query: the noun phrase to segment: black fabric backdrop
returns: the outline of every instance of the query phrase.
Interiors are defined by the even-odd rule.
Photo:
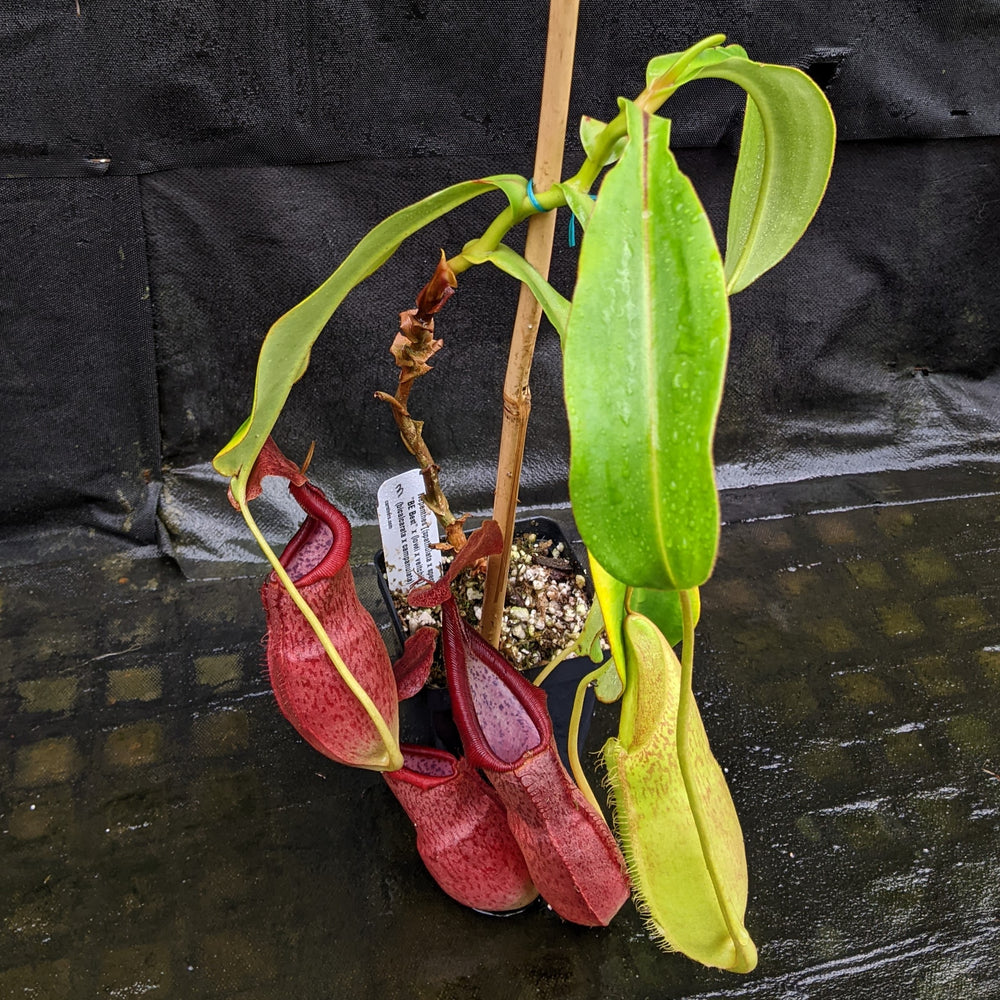
[[[3,114],[0,118],[0,400],[0,508],[5,560],[29,560],[96,544],[167,547],[186,560],[226,557],[238,530],[207,463],[248,411],[256,351],[269,324],[323,280],[369,227],[394,210],[449,183],[490,173],[531,171],[547,5],[438,2],[174,3],[65,2],[44,8],[2,2]],[[630,1],[617,7],[583,0],[571,117],[611,114],[616,96],[639,91],[646,59],[721,29],[758,59],[800,65],[824,86],[837,115],[840,142],[829,194],[804,241],[784,263],[733,300],[734,346],[717,448],[721,486],[744,486],[879,469],[930,466],[997,457],[1000,291],[995,276],[1000,200],[1000,102],[995,53],[1000,27],[998,3],[697,4]],[[316,476],[355,519],[370,520],[377,483],[408,465],[388,415],[370,396],[395,381],[388,350],[399,309],[408,308],[443,246],[453,253],[488,221],[498,204],[484,197],[410,241],[390,265],[350,296],[319,344],[279,430],[292,455],[317,438]],[[500,386],[516,291],[509,280],[477,268],[438,321],[447,347],[414,398],[456,507],[485,507],[496,454]],[[684,89],[671,103],[675,147],[722,232],[741,99],[735,88],[707,83]],[[534,405],[522,497],[527,504],[565,501],[566,438],[555,336],[543,330],[533,384]],[[570,291],[576,252],[566,245],[563,217],[553,266],[554,283]],[[566,167],[580,158],[571,135]]]

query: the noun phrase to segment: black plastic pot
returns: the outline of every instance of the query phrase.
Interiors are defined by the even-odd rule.
[[[425,688],[419,695],[400,705],[401,734],[404,741],[437,746],[457,755],[461,753],[461,743],[451,715],[449,694],[446,688]],[[580,680],[596,667],[588,657],[575,657],[564,660],[540,686],[547,694],[547,705],[558,750],[565,766],[569,766],[567,750],[569,728],[576,691]],[[550,518],[532,517],[515,522],[516,535],[533,534],[557,544],[562,541],[564,557],[571,563],[574,573],[587,578],[586,592],[591,600],[593,596],[588,574],[568,542],[559,524]],[[382,596],[401,644],[405,641],[406,635],[387,582],[383,552],[379,551],[374,558],[377,579]],[[581,718],[577,750],[582,756],[595,706],[594,692],[591,687],[586,693]]]

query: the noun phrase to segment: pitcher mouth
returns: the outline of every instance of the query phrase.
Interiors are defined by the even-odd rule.
[[[463,622],[453,599],[441,605],[444,618],[443,640],[452,710],[467,758],[474,767],[501,773],[513,771],[526,757],[543,749],[551,742],[552,728],[546,707],[546,695],[517,671],[470,627]]]
[[[305,586],[336,575],[348,562],[351,543],[351,530],[349,520],[328,501],[320,489],[307,482],[299,486],[290,483],[289,491],[306,514],[306,519],[286,546],[279,561],[297,586]],[[276,582],[276,576],[272,572],[271,579]]]
[[[458,575],[478,559],[500,551],[503,541],[499,524],[489,519],[478,528],[457,553],[447,571],[439,580],[409,592],[408,602],[413,608],[440,605],[442,612],[442,642],[453,716],[468,760],[475,767],[494,772],[511,772],[532,754],[544,751],[552,741],[552,724],[546,706],[546,695],[518,671],[461,618],[450,587]]]
[[[404,763],[403,768],[398,771],[385,773],[386,779],[393,781],[401,781],[425,791],[451,781],[457,774],[457,760],[451,753],[431,747],[411,744],[401,744],[400,748],[403,756]]]

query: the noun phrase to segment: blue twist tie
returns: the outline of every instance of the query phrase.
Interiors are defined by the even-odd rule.
[[[532,205],[538,212],[542,212],[546,211],[540,203],[536,199],[533,188],[533,179],[529,179],[526,192],[529,200]]]
[[[576,216],[571,212],[568,229],[568,243],[569,247],[574,248],[576,245]],[[596,201],[596,195],[590,193],[590,198]]]

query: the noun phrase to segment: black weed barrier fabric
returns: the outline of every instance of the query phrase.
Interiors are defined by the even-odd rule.
[[[32,171],[83,170],[82,158],[110,157],[113,171],[133,173],[208,162],[291,163],[376,157],[451,156],[477,151],[502,158],[533,144],[548,5],[509,2],[463,4],[449,0],[348,0],[290,4],[271,0],[249,6],[200,0],[152,5],[70,2],[63,6],[4,3],[5,114],[0,133],[2,155]],[[845,139],[954,137],[997,134],[1000,117],[991,65],[997,28],[996,6],[988,2],[866,2],[857,4],[632,2],[614,5],[585,0],[581,5],[576,70],[575,113],[605,114],[618,95],[632,95],[651,55],[679,50],[710,33],[723,31],[761,61],[798,65],[828,88]],[[703,95],[680,96],[675,103],[675,146],[716,145],[739,104],[736,92],[719,86],[705,104]]]
[[[35,559],[34,533],[76,531],[74,543],[155,542],[192,559],[215,556],[235,532],[207,463],[247,413],[255,354],[270,323],[328,276],[367,229],[393,211],[449,183],[495,172],[531,170],[546,20],[545,5],[422,3],[221,4],[6,6],[4,112],[1,123],[3,292],[0,350],[4,445],[0,457],[0,511],[11,558]],[[804,241],[781,266],[735,300],[732,360],[717,449],[721,486],[734,486],[985,457],[995,451],[998,294],[991,251],[1000,216],[997,93],[989,55],[999,30],[995,8],[980,4],[717,5],[582,4],[571,121],[584,113],[607,118],[618,95],[638,92],[647,58],[721,29],[758,59],[798,65],[825,87],[839,121],[841,141],[828,196]],[[398,311],[409,307],[443,246],[453,253],[497,211],[497,198],[478,201],[412,239],[385,269],[350,296],[315,349],[312,369],[296,389],[280,430],[291,451],[318,440],[315,472],[356,520],[370,520],[376,483],[407,464],[387,414],[370,397],[395,377],[388,351]],[[500,385],[516,292],[508,278],[476,269],[438,322],[445,343],[432,389],[421,386],[419,405],[454,501],[465,509],[488,506],[500,416]],[[685,87],[672,102],[673,142],[722,233],[738,132],[740,94],[719,80]],[[555,335],[544,329],[534,370],[534,404],[522,498],[527,504],[564,501],[567,442]],[[563,292],[571,289],[577,252],[566,245],[565,218],[559,228],[552,276]],[[580,159],[571,133],[566,169]]]
[[[95,181],[77,177],[0,179],[0,229],[3,241],[3,293],[0,302],[0,399],[3,439],[0,459],[0,521],[31,557],[33,535],[50,528],[83,528],[104,537],[124,535],[143,545],[156,541],[155,512],[161,469],[152,317],[138,179],[121,175]]]

